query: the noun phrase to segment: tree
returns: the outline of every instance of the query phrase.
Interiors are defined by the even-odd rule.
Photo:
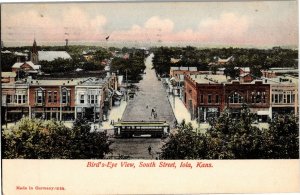
[[[174,134],[171,135],[168,142],[162,147],[162,152],[160,156],[161,159],[201,159],[205,158],[207,153],[206,146],[207,143],[205,137],[201,134],[197,135],[196,132],[194,132],[192,128],[191,123],[185,124],[185,121],[183,121],[179,128],[178,133]]]
[[[259,65],[255,65],[251,67],[250,73],[255,77],[260,78],[262,75],[262,71],[261,73],[262,68],[263,67]]]
[[[8,71],[12,71],[12,67],[13,65],[17,60],[16,56],[13,54],[1,54],[1,71],[6,72],[4,71],[10,72]]]
[[[240,117],[234,118],[232,117],[226,112],[223,113],[207,132],[208,152],[208,158],[211,159],[257,159],[265,157],[264,152],[264,130],[260,130],[258,127],[252,126],[252,124],[256,118],[254,114],[250,113],[250,111],[245,105],[241,111]]]
[[[23,118],[11,129],[3,131],[2,142],[3,149],[2,153],[4,158],[13,159],[11,158],[30,159],[81,159],[104,158],[106,154],[110,152],[109,146],[111,144],[104,132],[90,132],[91,128],[87,121],[82,119],[75,121],[73,129],[65,127],[62,123],[54,121],[46,121],[35,119]]]
[[[114,58],[111,63],[111,71],[113,72],[117,72],[122,75],[127,75],[127,77],[129,80],[133,80],[138,81],[143,77],[139,76],[144,72],[144,70],[146,67],[144,61],[144,55],[142,51],[134,51],[131,53],[130,54],[128,59],[117,57]]]
[[[52,61],[41,61],[39,62],[41,66],[42,71],[48,73],[53,73],[66,72],[74,70],[74,64],[72,60],[60,58],[57,58]]]
[[[75,159],[88,159],[92,158],[99,159],[103,159],[105,156],[106,153],[107,155],[110,151],[109,147],[111,143],[108,139],[108,138],[104,132],[99,132],[95,131],[91,132],[91,128],[86,119],[78,119],[74,122],[72,132],[72,137],[70,145],[70,149],[71,153],[70,158]]]
[[[226,76],[226,77],[228,76],[233,79],[234,79],[239,76],[239,69],[236,68],[236,64],[235,63],[231,61],[226,67],[224,71],[224,73]]]
[[[267,141],[267,145],[266,149],[268,158],[277,159],[298,159],[299,157],[299,118],[291,115],[278,115],[273,118],[273,119],[270,124],[269,130],[266,133]]]

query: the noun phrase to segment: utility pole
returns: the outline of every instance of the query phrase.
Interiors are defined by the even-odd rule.
[[[128,71],[126,68],[125,72],[126,70],[126,97],[125,98],[127,102],[128,100],[128,84],[127,71]]]

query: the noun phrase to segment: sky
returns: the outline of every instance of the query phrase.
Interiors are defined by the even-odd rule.
[[[209,47],[221,46],[248,47],[298,46],[298,6],[296,1],[254,1],[240,2],[235,1],[231,2],[181,2],[147,3],[143,2],[135,3],[79,3],[23,4],[3,4],[1,8],[1,37],[5,46],[11,46],[32,45],[34,38],[39,45],[63,45],[67,38],[70,44],[109,45],[122,45],[131,44],[139,46],[160,45],[169,45],[173,46],[186,45]],[[110,36],[106,42],[106,36]]]

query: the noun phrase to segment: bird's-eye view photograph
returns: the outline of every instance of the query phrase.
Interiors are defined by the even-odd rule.
[[[175,160],[186,159],[299,159],[299,121],[298,70],[298,11],[297,1],[259,1],[237,2],[205,2],[115,3],[21,3],[1,5],[1,129],[2,159],[143,159],[154,160],[171,159]]]
[[[10,2],[6,1],[1,2],[1,51],[0,55],[1,73],[1,186],[2,194],[167,194],[299,192],[299,92],[298,88],[299,78],[299,17],[297,0],[259,1],[252,0],[242,1],[154,1],[110,1]]]

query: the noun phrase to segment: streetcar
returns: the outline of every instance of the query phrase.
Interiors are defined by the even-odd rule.
[[[160,138],[168,136],[170,132],[170,125],[164,121],[121,121],[119,122],[114,124],[114,133],[116,137],[124,138],[137,137],[147,137],[145,136],[154,137],[160,137]]]

